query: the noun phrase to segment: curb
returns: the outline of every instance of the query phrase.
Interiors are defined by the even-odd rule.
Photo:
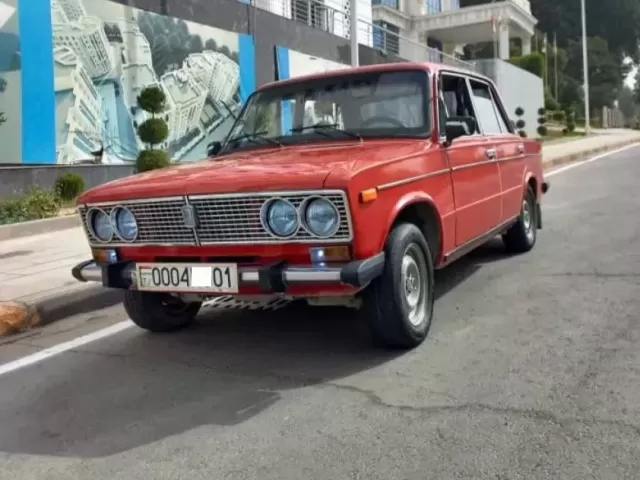
[[[635,144],[640,144],[640,137],[629,139],[611,144],[588,149],[577,153],[557,157],[547,161],[543,161],[543,171],[547,171],[562,166],[582,161],[594,156]]]
[[[0,241],[12,239],[57,231],[74,228],[81,225],[79,216],[76,214],[59,217],[17,223],[0,226]]]
[[[27,298],[15,301],[0,302],[0,346],[3,338],[22,333],[34,327],[39,327],[47,325],[68,317],[88,313],[117,305],[122,302],[122,292],[114,289],[105,289],[102,285],[90,284],[78,284],[78,287],[70,289],[66,287],[60,291],[49,294],[45,297],[31,299]],[[3,315],[3,306],[9,306],[7,314]]]

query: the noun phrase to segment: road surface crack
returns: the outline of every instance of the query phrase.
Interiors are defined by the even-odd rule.
[[[456,405],[399,405],[384,401],[379,395],[372,391],[352,386],[329,382],[324,385],[337,389],[359,394],[367,398],[369,402],[378,407],[396,410],[400,412],[427,415],[453,414],[463,412],[468,412],[510,416],[517,416],[537,421],[547,422],[564,429],[570,429],[572,425],[579,424],[589,427],[601,426],[603,425],[631,431],[634,435],[640,437],[640,426],[619,420],[610,420],[594,418],[561,417],[549,411],[532,409],[525,409],[509,407],[500,407],[492,405],[479,403],[468,403]]]

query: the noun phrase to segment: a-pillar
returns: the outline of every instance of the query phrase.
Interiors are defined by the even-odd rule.
[[[532,42],[532,41],[531,37],[524,37],[522,38],[521,39],[521,54],[523,55],[527,55],[531,54]]]
[[[502,22],[499,27],[499,58],[503,60],[508,60],[510,56],[509,34],[509,27],[506,22]]]

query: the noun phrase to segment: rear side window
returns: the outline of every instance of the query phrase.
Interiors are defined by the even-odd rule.
[[[489,85],[483,82],[470,80],[471,89],[471,93],[476,112],[476,116],[479,123],[484,134],[490,135],[508,133],[508,129],[500,117],[498,108],[494,103]]]

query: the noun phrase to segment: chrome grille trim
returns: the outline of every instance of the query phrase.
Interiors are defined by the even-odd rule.
[[[351,217],[346,192],[339,190],[317,190],[313,191],[295,191],[197,195],[181,197],[171,197],[86,204],[78,208],[90,245],[98,247],[139,246],[205,246],[254,245],[304,243],[349,243],[353,238]],[[262,226],[260,213],[263,203],[275,197],[286,199],[299,208],[308,197],[319,197],[326,198],[334,203],[340,215],[340,225],[336,234],[328,238],[318,238],[302,225],[294,237],[285,239],[274,236]],[[130,209],[138,221],[139,233],[135,242],[123,243],[115,237],[112,242],[104,243],[94,237],[87,227],[86,216],[90,208],[99,207],[109,215],[112,209],[121,205]],[[181,208],[188,204],[195,208],[199,224],[195,230],[185,226]]]

